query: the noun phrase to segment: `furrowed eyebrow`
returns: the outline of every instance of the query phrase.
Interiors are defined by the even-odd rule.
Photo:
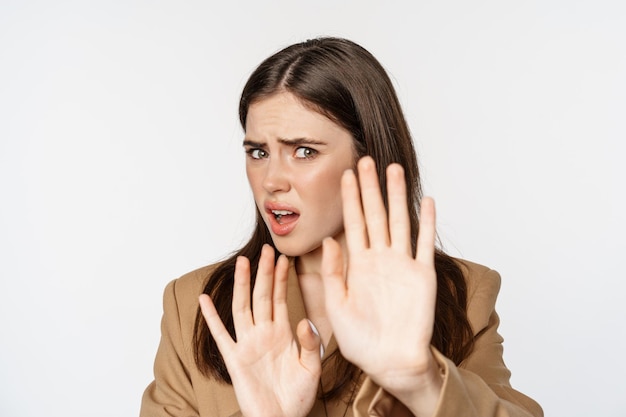
[[[243,141],[243,146],[246,147],[261,148],[265,146],[266,144],[267,143],[258,142],[246,139],[246,140]]]
[[[284,144],[293,146],[304,145],[326,145],[326,143],[325,142],[310,138],[299,138],[289,139],[282,138],[278,139],[279,142]]]
[[[297,138],[291,139],[281,138],[277,140],[279,143],[291,146],[308,145],[326,145],[327,143],[323,141],[318,140],[309,138]],[[247,139],[243,140],[243,146],[251,147],[256,148],[261,148],[266,146],[268,144],[265,142],[259,142]]]

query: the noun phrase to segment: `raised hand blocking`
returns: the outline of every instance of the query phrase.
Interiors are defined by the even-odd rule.
[[[262,250],[253,295],[254,313],[251,308],[250,291],[250,263],[244,256],[237,259],[232,307],[237,342],[233,340],[221,320],[209,296],[204,294],[200,296],[200,304],[203,315],[221,353],[232,379],[234,389],[243,415],[248,417],[256,415],[265,416],[270,415],[305,416],[314,404],[321,372],[320,351],[320,338],[312,330],[305,319],[298,324],[297,333],[301,348],[299,352],[290,327],[286,303],[288,260],[282,254],[274,267],[274,250],[266,244]]]
[[[389,207],[389,216],[385,210],[373,159],[366,157],[358,162],[359,181],[351,170],[342,177],[342,195],[347,255],[337,241],[331,238],[324,239],[322,266],[327,312],[337,342],[344,357],[359,367],[378,384],[415,411],[427,412],[434,409],[441,383],[430,347],[434,321],[437,282],[434,264],[435,244],[435,212],[433,199],[424,198],[421,205],[420,227],[416,256],[412,257],[409,216],[407,207],[406,186],[403,169],[397,163],[387,167],[387,184]],[[422,402],[414,407],[410,404],[417,390],[422,390],[431,401]]]

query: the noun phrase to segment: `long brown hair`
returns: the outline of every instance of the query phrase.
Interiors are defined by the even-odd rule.
[[[239,107],[239,118],[244,131],[248,110],[251,104],[282,91],[290,92],[300,99],[304,105],[326,116],[349,131],[354,139],[357,156],[371,155],[375,161],[386,205],[386,182],[385,167],[394,162],[400,163],[405,169],[414,255],[419,225],[418,216],[422,192],[417,159],[411,136],[394,88],[384,68],[366,49],[347,39],[327,37],[314,39],[286,47],[263,61],[250,76],[243,90]],[[473,336],[466,312],[467,288],[463,274],[458,264],[441,250],[436,250],[435,261],[438,284],[435,321],[432,344],[458,365],[471,351]],[[235,335],[231,309],[235,260],[239,255],[250,258],[252,275],[255,275],[262,245],[267,243],[273,246],[272,238],[258,210],[256,226],[249,242],[217,267],[208,279],[203,292],[210,295],[222,320],[234,339]],[[198,308],[194,338],[195,360],[202,373],[231,384],[230,378],[222,357]],[[322,394],[328,399],[339,397],[358,377],[361,372],[337,351],[324,361],[324,366],[334,366],[336,377],[331,388]]]

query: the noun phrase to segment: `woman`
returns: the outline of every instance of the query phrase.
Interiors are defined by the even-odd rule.
[[[257,208],[257,225],[249,242],[229,259],[188,274],[170,283],[165,290],[162,337],[155,363],[155,381],[144,391],[141,416],[445,416],[542,416],[539,404],[510,387],[508,370],[502,361],[502,338],[497,334],[498,318],[494,310],[500,279],[495,271],[467,261],[452,258],[435,247],[435,207],[431,198],[422,198],[417,162],[412,140],[392,84],[379,62],[362,47],[346,39],[321,38],[289,46],[265,60],[252,74],[243,91],[240,103],[240,120],[245,133],[246,170]]]

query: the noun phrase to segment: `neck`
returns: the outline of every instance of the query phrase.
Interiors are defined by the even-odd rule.
[[[296,270],[299,276],[302,275],[316,275],[321,278],[321,269],[323,253],[322,245],[320,243],[320,246],[310,252],[301,255],[296,258],[295,263]],[[346,265],[348,259],[346,242],[344,233],[342,232],[333,238],[341,245],[345,263]]]

